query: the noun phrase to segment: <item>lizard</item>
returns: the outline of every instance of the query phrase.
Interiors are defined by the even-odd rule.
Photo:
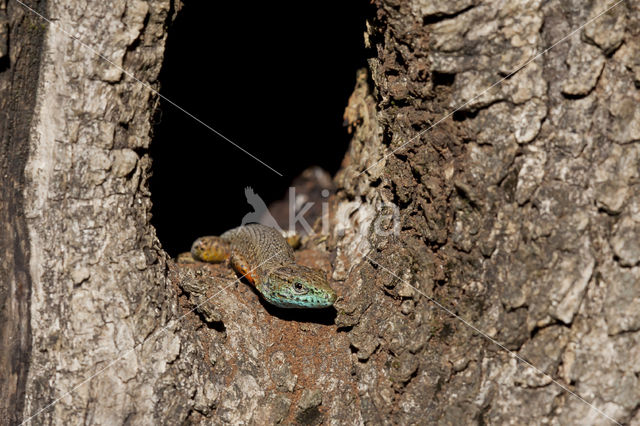
[[[261,224],[250,224],[231,229],[219,236],[207,236],[196,239],[191,248],[191,255],[198,260],[213,263],[228,262],[237,273],[247,279],[269,303],[282,308],[323,308],[332,306],[337,297],[335,292],[328,283],[325,274],[319,270],[296,264],[292,248],[277,230]]]

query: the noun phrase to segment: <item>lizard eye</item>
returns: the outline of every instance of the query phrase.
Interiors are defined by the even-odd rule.
[[[303,294],[307,292],[308,290],[301,282],[297,281],[295,283],[294,281],[293,287],[294,291],[299,294]]]

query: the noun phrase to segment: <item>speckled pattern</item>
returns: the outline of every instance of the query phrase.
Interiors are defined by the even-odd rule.
[[[293,251],[281,234],[275,229],[260,224],[252,224],[231,229],[218,237],[210,236],[198,238],[193,244],[191,252],[196,259],[209,262],[220,262],[229,258],[233,269],[252,283],[268,302],[281,308],[322,308],[331,306],[336,299],[336,294],[328,283],[324,272],[296,264]]]

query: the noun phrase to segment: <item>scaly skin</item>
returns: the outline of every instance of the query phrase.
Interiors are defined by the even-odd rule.
[[[336,293],[329,285],[323,272],[296,264],[292,249],[280,233],[274,229],[263,225],[253,224],[232,229],[218,237],[208,236],[197,239],[190,250],[194,258],[208,262],[222,262],[228,258],[233,269],[252,283],[268,302],[281,308],[322,308],[331,306],[336,299]]]

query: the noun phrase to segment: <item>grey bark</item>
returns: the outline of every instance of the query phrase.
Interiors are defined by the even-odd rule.
[[[8,10],[9,43],[2,44],[4,8],[0,7],[0,52],[11,58],[0,73],[2,112],[2,222],[7,230],[0,238],[2,276],[2,409],[12,423],[36,414],[32,423],[247,423],[277,423],[608,424],[608,419],[559,387],[560,383],[620,422],[640,425],[640,313],[640,201],[638,194],[640,123],[640,2],[628,0],[479,98],[473,98],[529,58],[604,10],[606,2],[398,1],[378,1],[365,38],[374,53],[369,72],[361,72],[345,114],[354,136],[332,200],[329,239],[311,239],[297,255],[300,262],[328,269],[340,297],[334,315],[287,313],[271,308],[223,266],[175,265],[162,251],[149,221],[150,121],[157,98],[150,90],[51,26],[43,26],[15,3]],[[79,3],[62,0],[48,2],[42,12],[106,57],[155,87],[168,25],[177,7],[168,0]],[[486,338],[492,338],[548,374],[541,375]],[[420,136],[414,136],[466,101],[464,108]],[[487,335],[480,334],[442,309],[451,311]],[[35,22],[32,38],[20,37],[30,22]],[[399,207],[399,223],[393,222],[393,205]]]
[[[185,355],[193,350],[188,335],[169,322],[176,316],[176,294],[166,278],[166,259],[149,224],[150,199],[148,190],[150,122],[157,98],[149,89],[121,71],[122,67],[140,80],[154,86],[161,64],[167,27],[176,9],[170,0],[100,2],[50,1],[45,5],[28,4],[56,24],[50,25],[15,1],[9,3],[9,60],[3,74],[4,96],[3,125],[10,130],[3,135],[3,170],[10,178],[2,182],[9,204],[3,210],[3,222],[9,232],[3,233],[3,268],[10,280],[3,283],[3,343],[9,341],[10,352],[3,359],[3,383],[10,383],[2,408],[11,423],[32,418],[32,424],[66,424],[91,423],[101,424],[170,422],[187,417],[195,399],[200,363]],[[103,54],[112,64],[100,59],[91,49]],[[62,31],[78,36],[77,42]],[[81,384],[104,368],[104,372]]]

